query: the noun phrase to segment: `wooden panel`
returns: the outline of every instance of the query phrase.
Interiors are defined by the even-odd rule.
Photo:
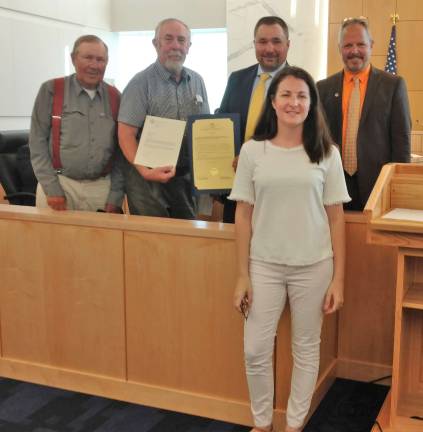
[[[371,62],[371,63],[373,66],[382,70],[384,70],[386,61],[386,53],[383,55],[372,55]]]
[[[338,359],[336,364],[337,368],[336,376],[343,378],[360,381],[369,381],[376,380],[382,377],[386,376],[390,376],[392,373],[392,366],[382,365],[375,363],[361,361],[357,361],[348,359]]]
[[[412,153],[421,154],[423,154],[423,132],[413,130],[411,134],[411,149]]]
[[[392,361],[394,318],[394,309],[396,270],[396,248],[385,247],[366,244],[366,225],[364,217],[362,223],[348,222],[348,213],[347,216],[346,234],[347,238],[347,256],[345,286],[345,299],[344,306],[340,312],[338,358],[390,366]],[[378,326],[374,323],[384,323]]]
[[[392,208],[400,208],[419,209],[423,209],[423,184],[401,183],[393,181],[391,185],[391,202]]]
[[[423,312],[420,310],[409,310],[407,309],[403,311],[402,329],[401,356],[399,368],[398,414],[407,417],[421,415],[423,408]]]
[[[395,424],[390,428],[386,430],[384,428],[384,432],[420,432],[422,431],[422,427],[421,420],[417,419],[411,419],[407,417],[396,417],[395,420]]]
[[[404,22],[400,20],[397,27],[397,49],[399,73],[406,79],[408,91],[423,91],[423,81],[422,77],[423,63],[423,45],[418,42],[422,40],[423,30],[423,21],[410,21]]]
[[[132,381],[232,399],[249,404],[243,361],[243,319],[231,306],[236,273],[235,245],[233,241],[144,233],[125,233],[126,282],[127,286],[126,299],[127,303],[128,379]]]
[[[388,185],[395,172],[396,165],[392,164],[385,164],[382,168],[363,211],[365,219],[372,222],[376,218],[378,218],[387,211],[391,209],[391,205],[390,188],[386,185]]]
[[[380,410],[376,420],[375,424],[371,430],[371,432],[381,432],[381,430],[387,432],[390,424],[391,406],[391,392],[390,390]]]
[[[396,180],[401,176],[405,177],[405,181],[409,181],[408,178],[414,178],[413,182],[419,181],[418,180],[418,176],[423,177],[423,168],[422,166],[417,164],[403,163],[395,163],[393,165],[395,169],[395,180]]]
[[[8,201],[4,199],[5,193],[5,192],[1,184],[0,185],[0,204],[8,204]]]
[[[421,422],[408,418],[422,412],[423,405],[423,313],[419,310],[409,310],[402,307],[404,292],[407,288],[422,280],[421,274],[423,255],[421,248],[421,235],[420,240],[420,249],[406,249],[400,248],[398,258],[398,271],[396,305],[396,315],[392,393],[391,423],[394,427],[393,432],[421,432]]]
[[[408,20],[423,20],[423,2],[420,0],[397,0],[397,12],[401,21]]]
[[[330,0],[329,5],[329,23],[340,23],[343,19],[347,17],[351,17],[363,15],[363,0],[359,0],[352,2],[349,0]]]
[[[394,13],[396,0],[364,0],[363,15],[367,17],[374,42],[372,61],[373,64],[373,56],[378,55],[382,55],[386,56],[388,49],[392,24],[392,22],[389,15]]]
[[[2,345],[4,357],[45,364],[51,366],[95,373],[115,377],[125,377],[125,347],[122,252],[122,236],[119,232],[59,225],[0,220],[0,235],[2,246],[0,250],[0,261],[2,269],[2,281],[0,293]]]
[[[412,126],[413,130],[419,131],[423,131],[423,91],[410,91],[408,92],[412,122]]]
[[[327,76],[331,75],[339,71],[343,68],[343,63],[339,52],[338,43],[338,35],[340,27],[340,24],[336,23],[336,24],[329,24],[328,45],[328,61]]]

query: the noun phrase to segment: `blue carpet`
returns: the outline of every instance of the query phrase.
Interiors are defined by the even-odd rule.
[[[388,386],[349,380],[337,378],[314,413],[305,427],[303,432],[370,432],[374,425],[378,414],[389,391]]]
[[[164,410],[87,395],[8,379],[0,379],[0,432],[7,432],[248,432],[250,428],[226,423],[205,418],[172,412]]]
[[[0,432],[248,432],[250,428],[209,419],[128,403],[13,380],[0,378]],[[306,426],[303,432],[370,432],[379,411],[390,387],[341,379],[337,378]]]

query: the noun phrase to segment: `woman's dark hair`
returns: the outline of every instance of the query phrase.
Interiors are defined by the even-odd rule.
[[[313,79],[309,73],[303,69],[293,66],[286,66],[273,79],[268,91],[265,101],[264,107],[255,130],[255,133],[252,139],[259,141],[272,139],[276,136],[278,124],[276,113],[273,107],[272,102],[275,97],[279,84],[288,76],[303,80],[308,85],[310,96],[310,106],[308,115],[304,122],[303,129],[303,144],[306,152],[309,158],[312,163],[317,163],[330,153],[331,146],[333,142],[323,114],[318,93],[317,88]]]

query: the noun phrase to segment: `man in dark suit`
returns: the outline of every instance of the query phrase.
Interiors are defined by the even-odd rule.
[[[405,82],[402,78],[385,72],[370,65],[370,60],[373,43],[366,18],[352,18],[344,20],[339,33],[339,49],[344,65],[343,70],[317,83],[320,96],[334,141],[340,145],[343,159],[345,178],[352,201],[344,206],[347,210],[363,210],[383,165],[389,162],[410,162],[410,141],[411,123],[407,93]],[[354,92],[358,96],[354,104]]]
[[[227,85],[219,110],[222,113],[240,113],[241,137],[242,141],[246,141],[253,135],[255,126],[255,120],[249,112],[250,103],[252,96],[260,81],[260,76],[266,74],[265,83],[265,90],[262,100],[264,103],[264,96],[267,91],[274,76],[287,64],[286,59],[290,44],[288,27],[285,21],[279,17],[275,16],[267,16],[259,19],[254,30],[254,42],[255,52],[258,63],[254,65],[232,73],[229,77]],[[223,222],[234,223],[235,207],[235,202],[227,200],[224,198],[224,205]],[[235,170],[237,163],[237,156],[233,164]]]

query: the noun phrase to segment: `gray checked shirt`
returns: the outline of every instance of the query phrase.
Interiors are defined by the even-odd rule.
[[[176,82],[169,71],[167,71],[158,60],[147,68],[134,76],[125,89],[122,95],[118,121],[135,127],[142,128],[146,115],[150,115],[164,118],[186,120],[189,115],[200,114],[210,114],[206,90],[202,77],[197,73],[187,68],[183,68],[180,81]],[[187,160],[187,147],[185,139],[182,145],[181,153],[178,163],[178,167],[185,167],[189,164]]]

